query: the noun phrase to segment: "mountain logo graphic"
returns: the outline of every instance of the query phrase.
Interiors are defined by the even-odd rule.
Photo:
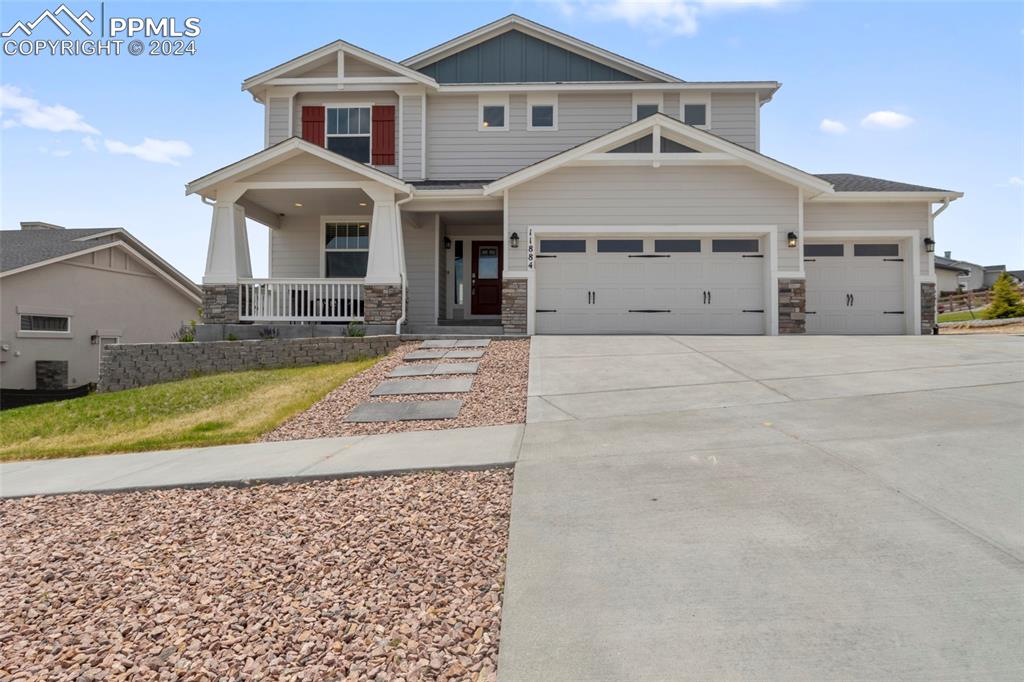
[[[45,20],[49,20],[66,36],[71,36],[71,30],[59,19],[61,15],[88,36],[92,36],[92,30],[83,22],[87,21],[92,22],[96,18],[87,10],[78,16],[62,3],[57,9],[52,11],[48,9],[42,12],[34,21],[28,22],[17,21],[11,28],[0,35],[5,38],[13,36],[17,31],[21,31],[27,36],[31,36],[34,30]]]

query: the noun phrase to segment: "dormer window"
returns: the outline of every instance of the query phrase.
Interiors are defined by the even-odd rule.
[[[355,161],[369,164],[371,157],[371,106],[358,106],[356,107],[326,107],[326,147],[330,150]]]
[[[557,95],[543,94],[528,94],[527,103],[527,129],[533,131],[553,131],[558,129],[558,104]]]
[[[692,126],[705,129],[710,126],[710,96],[706,93],[682,93],[680,97],[680,119],[685,123]]]
[[[484,96],[480,95],[479,102],[478,130],[483,131],[509,131],[508,120],[508,113],[509,101],[507,95]]]

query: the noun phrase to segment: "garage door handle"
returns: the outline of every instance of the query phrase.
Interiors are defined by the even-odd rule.
[[[764,309],[745,309],[741,311],[744,313],[764,313]]]
[[[904,311],[883,311],[883,314],[890,315],[901,315],[905,314]]]
[[[555,309],[538,309],[534,312],[541,313],[554,313],[558,311]]]
[[[816,262],[816,259],[814,258],[804,258],[804,262]]]
[[[671,310],[665,309],[631,309],[627,311],[630,313],[671,313]]]
[[[810,315],[817,314],[816,311],[805,311],[806,316],[807,315]]]
[[[744,258],[764,258],[764,254],[745,254],[741,256]]]
[[[627,257],[632,258],[670,258],[671,256],[667,254],[632,254]]]
[[[883,262],[902,262],[905,260],[902,258],[883,258]]]

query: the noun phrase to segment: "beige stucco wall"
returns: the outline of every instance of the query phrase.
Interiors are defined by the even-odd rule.
[[[98,379],[99,346],[91,343],[91,337],[99,332],[119,332],[122,343],[169,341],[182,322],[198,318],[198,303],[120,248],[115,247],[0,279],[0,343],[8,349],[0,352],[0,387],[16,389],[35,389],[35,361],[40,360],[67,360],[69,364],[69,384],[75,387]],[[42,313],[71,314],[71,335],[51,338],[28,337],[19,333],[18,306]]]

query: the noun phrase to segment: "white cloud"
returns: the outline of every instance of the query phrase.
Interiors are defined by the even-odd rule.
[[[654,32],[676,36],[691,36],[696,34],[700,17],[715,11],[745,8],[755,6],[772,6],[780,4],[779,0],[561,0],[558,5],[567,16],[585,15],[589,18],[602,21],[621,20],[632,26]]]
[[[861,125],[866,128],[881,129],[902,129],[912,124],[915,120],[909,116],[888,110],[883,110],[870,113],[861,121]]]
[[[71,151],[66,149],[50,149],[47,147],[39,147],[38,150],[41,153],[48,156],[52,156],[58,158],[63,158],[67,157],[71,155]]]
[[[80,113],[62,105],[44,105],[37,100],[23,94],[20,88],[8,85],[0,85],[0,111],[4,115],[3,128],[19,126],[54,132],[65,132],[70,131],[94,134],[100,133],[97,129],[85,122]]]
[[[1024,187],[1024,178],[1017,176],[1012,176],[1007,180],[1008,185],[1016,187]]]
[[[108,151],[113,154],[128,154],[149,162],[179,165],[179,158],[185,158],[192,155],[192,148],[186,142],[177,140],[161,140],[146,137],[139,145],[130,145],[116,140],[106,139],[104,143]]]
[[[82,144],[90,151],[97,151],[98,147],[96,141],[93,137],[87,136],[82,139]]]
[[[819,129],[824,132],[838,135],[845,134],[848,130],[847,126],[840,121],[824,118],[819,125]]]

